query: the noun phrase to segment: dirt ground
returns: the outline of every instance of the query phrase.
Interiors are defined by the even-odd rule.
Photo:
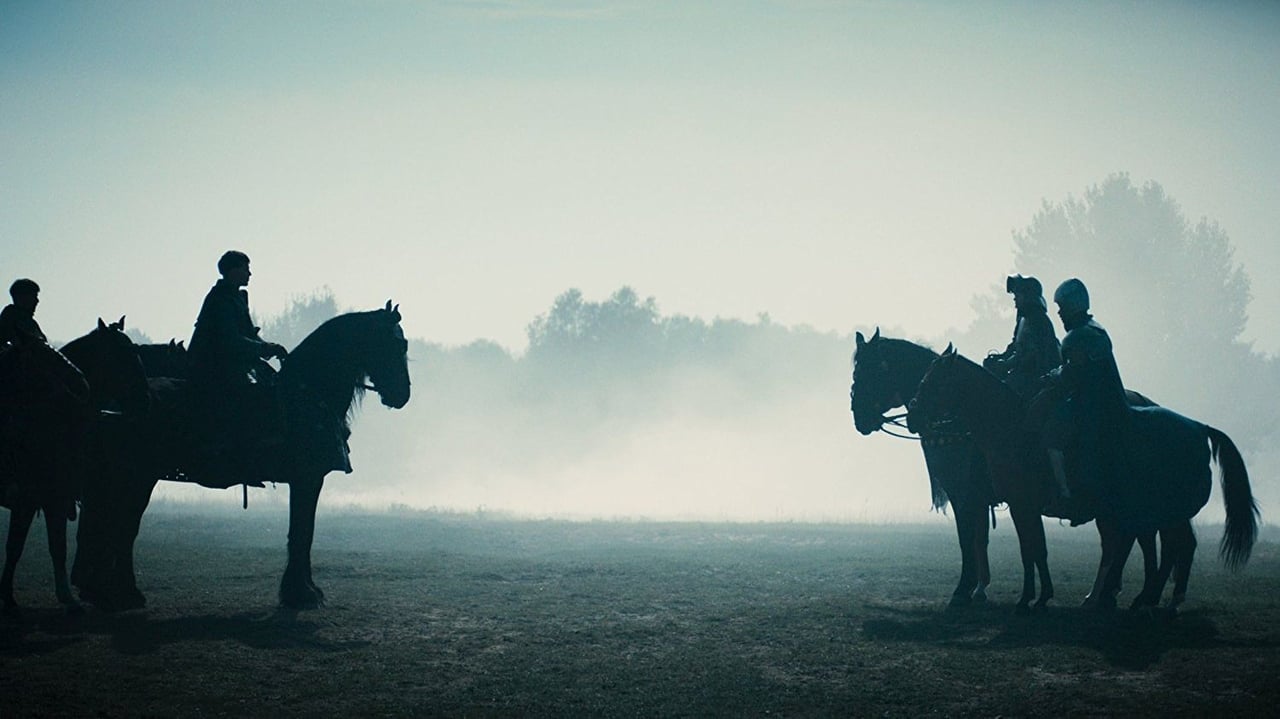
[[[274,597],[284,558],[286,517],[277,510],[243,512],[154,510],[145,520],[137,558],[148,609],[111,616],[94,610],[70,616],[55,605],[40,522],[16,580],[24,614],[0,620],[0,716],[912,716],[1256,716],[1280,712],[1280,561],[1275,534],[1266,534],[1243,573],[1229,575],[1213,555],[1221,527],[1203,527],[1189,602],[1177,617],[1088,612],[1077,607],[1092,579],[1098,544],[1092,528],[1050,528],[1050,557],[1058,595],[1047,614],[1013,616],[1021,572],[1009,523],[994,532],[991,603],[962,611],[945,609],[958,569],[958,552],[947,524],[904,526],[521,521],[435,514],[321,514],[315,553],[316,580],[329,595],[325,608],[298,613],[277,610]],[[1137,590],[1139,566],[1131,560],[1125,597]]]

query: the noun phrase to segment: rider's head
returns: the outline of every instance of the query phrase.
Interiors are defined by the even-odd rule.
[[[251,274],[249,267],[250,262],[249,258],[245,253],[235,250],[229,250],[222,255],[218,262],[218,270],[224,278],[240,287],[247,285]]]
[[[1083,282],[1075,278],[1071,278],[1060,284],[1054,295],[1054,301],[1058,306],[1058,314],[1065,324],[1070,324],[1072,319],[1084,315],[1090,308],[1089,292]]]
[[[37,283],[29,279],[24,278],[14,281],[9,290],[14,305],[33,314],[39,301],[38,296],[40,289]]]
[[[1048,309],[1043,296],[1042,284],[1035,277],[1024,277],[1019,274],[1006,277],[1006,292],[1014,295],[1015,305],[1018,309],[1024,311],[1034,309],[1044,312]]]

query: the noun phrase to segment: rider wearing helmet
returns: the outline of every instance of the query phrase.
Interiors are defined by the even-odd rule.
[[[983,367],[1007,383],[1025,399],[1030,399],[1040,389],[1044,375],[1061,364],[1060,346],[1051,321],[1048,316],[1041,283],[1035,277],[1024,277],[1019,274],[1006,278],[1006,291],[1014,295],[1017,317],[1013,339],[1003,353],[991,353],[983,362]]]
[[[1089,314],[1090,302],[1087,288],[1078,278],[1064,280],[1053,296],[1066,333],[1061,343],[1062,365],[1045,376],[1049,385],[1061,399],[1046,429],[1046,440],[1060,496],[1049,509],[1068,507],[1067,517],[1075,524],[1092,519],[1092,508],[1107,477],[1116,471],[1121,460],[1120,441],[1128,411],[1125,392],[1114,357],[1112,343],[1106,330]],[[1067,453],[1072,454],[1071,471],[1067,471]]]

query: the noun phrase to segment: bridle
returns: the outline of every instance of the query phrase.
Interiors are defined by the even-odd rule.
[[[911,434],[901,434],[890,430],[885,427],[886,424],[892,425],[910,433],[905,420],[909,413],[904,412],[896,415],[882,415],[882,423],[878,430],[892,437],[913,441],[921,441],[921,437]]]

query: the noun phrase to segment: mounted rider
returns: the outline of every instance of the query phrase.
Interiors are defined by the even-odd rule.
[[[983,367],[1004,381],[1025,399],[1030,400],[1041,388],[1043,375],[1062,364],[1060,345],[1049,317],[1041,283],[1035,278],[1016,274],[1006,278],[1006,291],[1014,296],[1017,317],[1013,338],[1004,352],[989,354],[983,361]]]
[[[24,278],[14,281],[9,290],[13,302],[0,311],[0,346],[7,342],[18,344],[31,340],[47,342],[47,338],[33,315],[39,303],[40,286],[32,280]]]
[[[242,252],[232,250],[222,254],[217,266],[221,277],[205,296],[188,349],[190,387],[198,408],[203,410],[208,421],[203,449],[214,452],[279,441],[276,404],[272,387],[275,371],[265,360],[284,357],[288,354],[283,346],[262,339],[250,315],[247,287],[251,276],[250,259]]]
[[[1053,296],[1066,333],[1061,345],[1062,365],[1045,376],[1049,389],[1056,399],[1056,408],[1045,429],[1045,439],[1060,495],[1045,512],[1071,519],[1074,525],[1092,519],[1092,507],[1103,487],[1119,469],[1123,460],[1122,439],[1127,426],[1128,405],[1108,332],[1089,314],[1090,302],[1087,288],[1078,278],[1064,280]]]

